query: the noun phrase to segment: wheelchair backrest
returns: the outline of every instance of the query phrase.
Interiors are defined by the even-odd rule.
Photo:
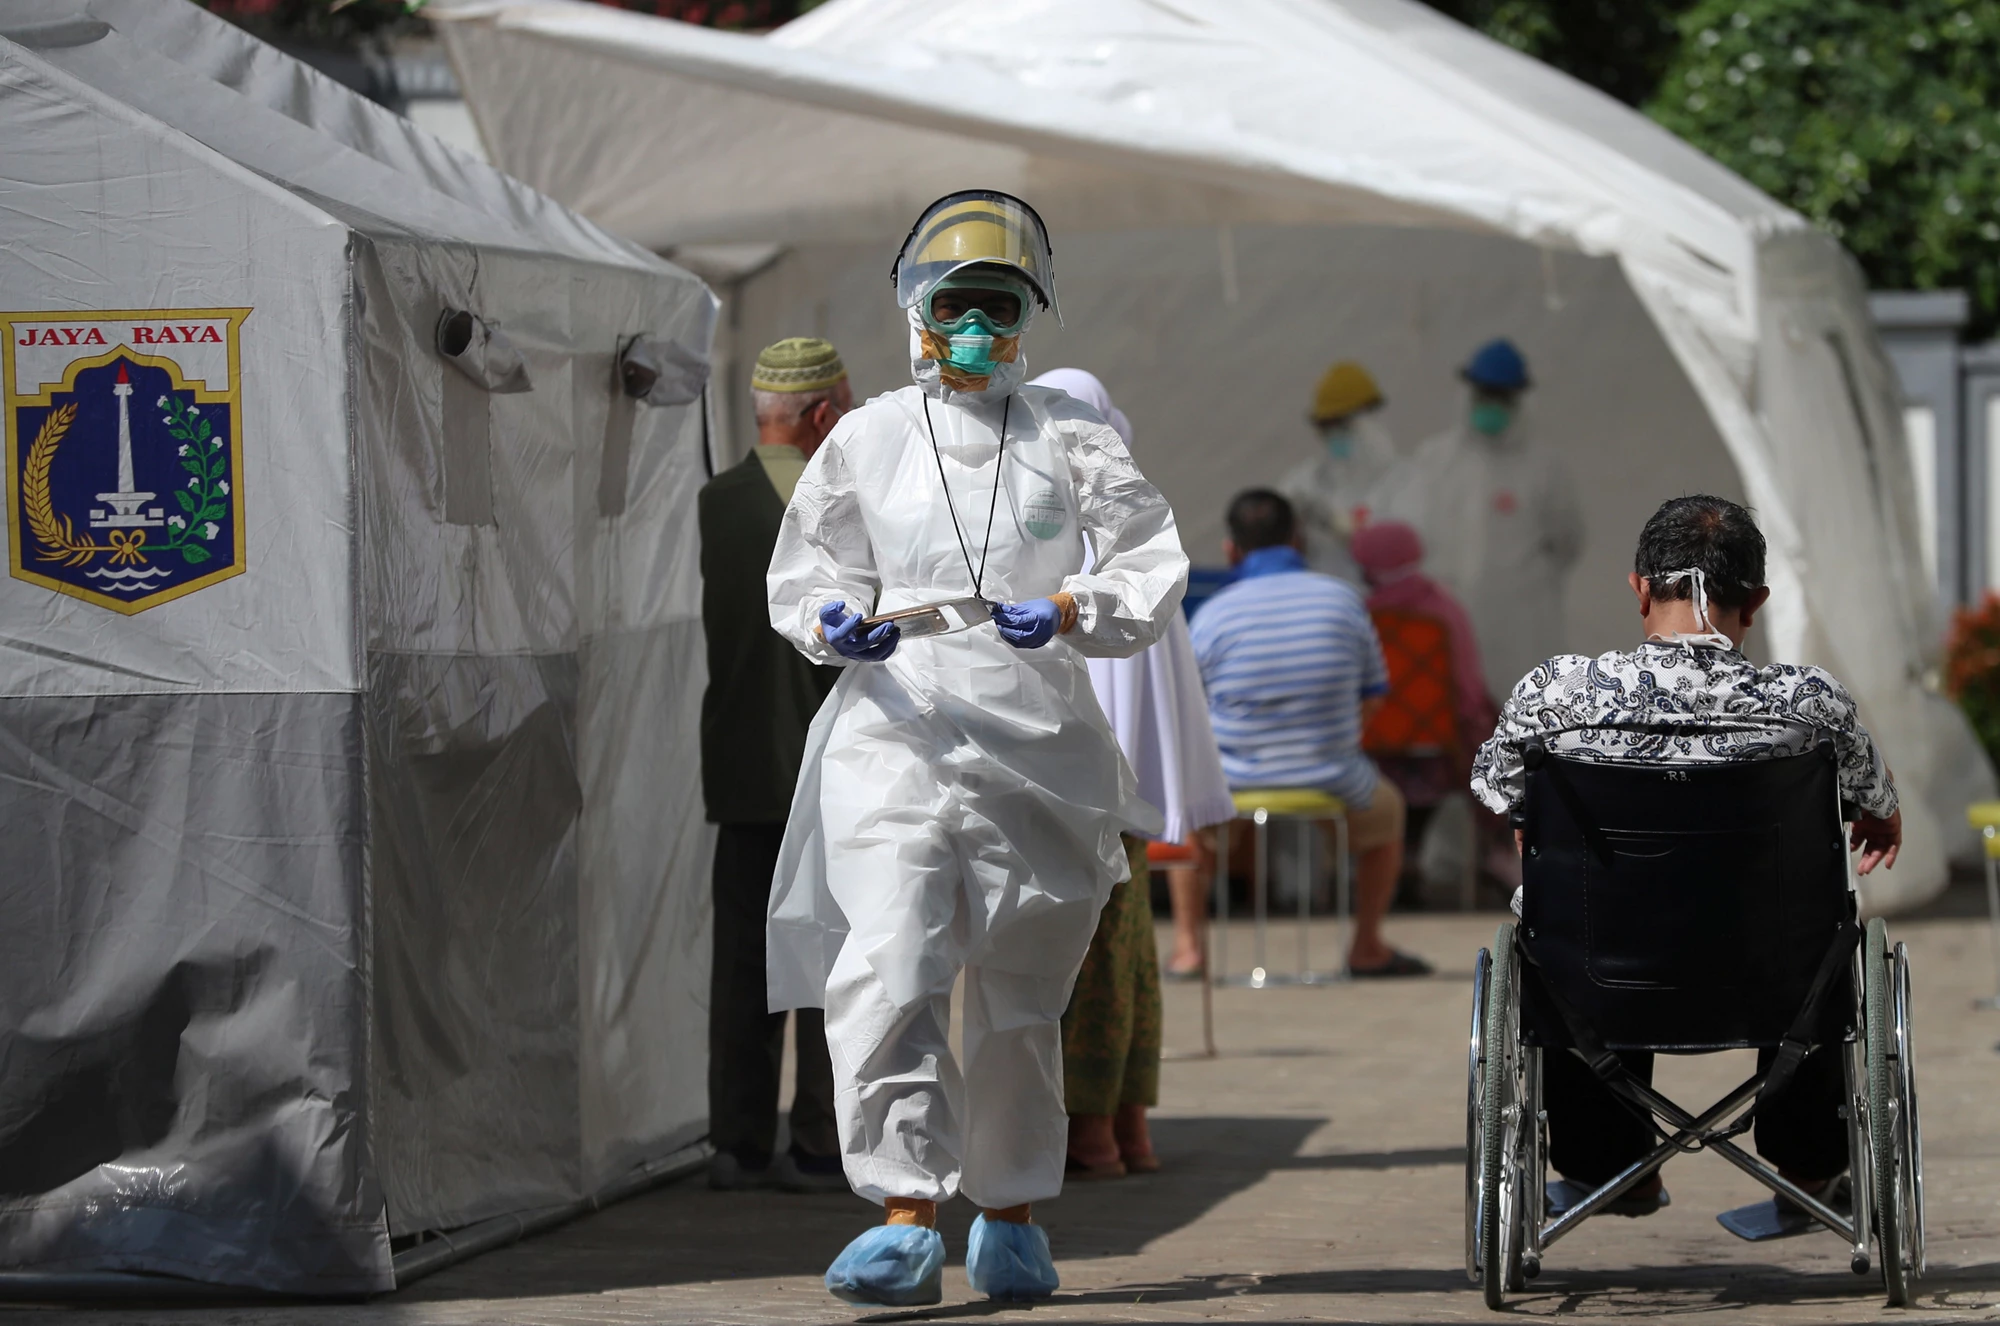
[[[1822,957],[1841,922],[1853,916],[1833,744],[1826,740],[1805,754],[1757,761],[1698,764],[1599,763],[1531,751],[1525,806],[1521,941],[1540,974],[1609,1047],[1691,1051],[1776,1044],[1802,1005]],[[1557,1008],[1532,979],[1526,983],[1522,1033],[1531,1043],[1560,1046],[1571,1043]],[[1851,1016],[1851,998],[1828,998],[1824,1007],[1843,1023]]]

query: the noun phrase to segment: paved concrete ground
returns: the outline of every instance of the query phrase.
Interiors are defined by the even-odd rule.
[[[1037,1321],[1317,1320],[1408,1323],[1490,1319],[1461,1267],[1464,1040],[1472,953],[1490,938],[1495,918],[1397,917],[1392,937],[1438,961],[1442,974],[1428,981],[1218,993],[1219,1059],[1170,1061],[1155,1133],[1167,1170],[1155,1176],[1081,1186],[1037,1210],[1056,1246],[1064,1292],[1032,1313]],[[947,1274],[945,1305],[925,1312],[860,1314],[826,1297],[818,1279],[832,1256],[873,1214],[855,1198],[713,1193],[692,1181],[657,1191],[552,1233],[447,1270],[401,1293],[363,1305],[65,1311],[69,1322],[365,1326],[441,1323],[605,1323],[894,1321],[1028,1315],[974,1301],[956,1264]],[[1700,1313],[1717,1322],[1863,1322],[1884,1317],[1879,1281],[1850,1275],[1843,1244],[1825,1233],[1762,1246],[1741,1243],[1716,1226],[1713,1214],[1763,1193],[1714,1157],[1692,1156],[1667,1167],[1673,1207],[1648,1220],[1596,1219],[1551,1251],[1544,1275],[1513,1307],[1516,1315],[1632,1318]],[[1984,928],[1963,920],[1929,920],[1894,927],[1914,952],[1930,1200],[1931,1272],[1906,1322],[2000,1320],[2000,1013],[1973,1011],[1972,999],[1994,988]],[[1681,1100],[1718,1095],[1747,1071],[1746,1055],[1663,1061],[1660,1084]],[[1198,992],[1178,985],[1168,991],[1169,1053],[1199,1046]],[[945,1225],[951,1251],[961,1256],[970,1211],[959,1204]],[[1289,932],[1276,930],[1273,955],[1290,955]],[[1331,932],[1315,935],[1319,953],[1331,955]]]

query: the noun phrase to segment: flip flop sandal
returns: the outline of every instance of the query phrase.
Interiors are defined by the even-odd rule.
[[[1430,976],[1434,971],[1433,966],[1420,957],[1399,951],[1393,951],[1389,961],[1377,967],[1363,968],[1348,966],[1347,974],[1350,979],[1399,978]]]
[[[1174,983],[1191,983],[1203,981],[1205,974],[1204,968],[1197,966],[1186,968],[1167,967],[1163,969],[1162,976],[1166,981]]]
[[[1066,1157],[1064,1178],[1079,1181],[1096,1181],[1122,1178],[1127,1176],[1128,1168],[1124,1160],[1115,1160],[1104,1164],[1094,1165],[1085,1164],[1072,1157]]]
[[[1142,1154],[1124,1153],[1121,1159],[1127,1172],[1131,1174],[1147,1174],[1159,1172],[1162,1166],[1157,1154],[1149,1152]]]

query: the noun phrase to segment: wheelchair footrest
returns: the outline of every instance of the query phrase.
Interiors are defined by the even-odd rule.
[[[1781,1201],[1775,1197],[1719,1213],[1716,1219],[1725,1229],[1745,1241],[1760,1242],[1797,1236],[1825,1228],[1815,1219],[1788,1201]],[[1852,1212],[1847,1178],[1843,1175],[1825,1198],[1836,1212],[1845,1216]]]
[[[1760,1242],[1797,1236],[1822,1228],[1811,1216],[1793,1208],[1781,1208],[1773,1198],[1728,1210],[1717,1215],[1717,1221],[1729,1232],[1746,1241]]]

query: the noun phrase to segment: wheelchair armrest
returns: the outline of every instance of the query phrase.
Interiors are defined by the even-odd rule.
[[[1523,746],[1523,765],[1531,773],[1544,767],[1549,757],[1549,752],[1545,742],[1540,736],[1531,737]],[[1508,818],[1509,826],[1517,831],[1524,831],[1528,823],[1526,807],[1524,803],[1509,811]]]

